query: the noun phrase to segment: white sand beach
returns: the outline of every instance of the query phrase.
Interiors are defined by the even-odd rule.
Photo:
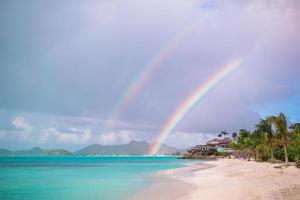
[[[300,169],[293,167],[282,167],[278,168],[279,164],[263,163],[259,163],[251,161],[232,159],[221,159],[217,161],[207,161],[203,163],[193,164],[184,168],[164,171],[158,174],[152,185],[130,199],[141,199],[148,200],[152,199],[161,200],[198,200],[202,199],[207,200],[259,200],[300,200]]]

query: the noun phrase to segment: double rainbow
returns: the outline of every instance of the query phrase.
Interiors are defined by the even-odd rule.
[[[178,107],[177,108],[169,118],[161,130],[157,138],[154,143],[151,147],[149,151],[149,155],[153,155],[157,154],[162,144],[166,141],[168,137],[187,114],[197,103],[198,102],[205,97],[205,95],[209,93],[210,91],[230,74],[240,66],[242,62],[242,59],[235,59],[230,62],[222,67],[222,68],[213,74],[207,81],[202,84]]]
[[[120,99],[117,103],[114,109],[108,118],[107,122],[104,127],[104,129],[112,129],[115,125],[118,120],[129,106],[133,100],[152,76],[157,69],[173,52],[178,46],[187,36],[193,29],[197,24],[188,24],[184,29],[173,36],[160,50],[150,61],[143,69],[138,75],[137,78],[132,81],[130,85],[123,93]]]

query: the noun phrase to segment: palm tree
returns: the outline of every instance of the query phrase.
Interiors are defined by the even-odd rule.
[[[244,153],[248,154],[247,155],[248,160],[250,160],[251,152],[251,144],[250,131],[244,130],[246,129],[241,129],[239,132],[238,142],[240,145],[240,146]]]
[[[232,133],[232,138],[235,140],[237,137],[237,133],[235,132]]]
[[[221,140],[222,137],[222,133],[219,133],[218,136]]]
[[[228,132],[224,130],[225,131],[221,131],[221,134],[224,135],[224,139],[229,133]]]
[[[255,160],[263,160],[265,144],[265,133],[259,130],[255,130],[250,134],[251,144],[250,142],[250,147],[254,153],[255,157]]]
[[[289,136],[288,125],[286,116],[282,113],[280,113],[278,117],[270,117],[270,119],[274,124],[276,127],[276,131],[279,137],[280,137],[283,144],[284,153],[285,157],[285,164],[288,165],[288,152],[287,152]]]
[[[272,122],[273,118],[272,117],[268,117],[266,120],[262,119],[260,121],[256,126],[256,129],[263,134],[263,136],[267,143],[270,150],[270,155],[272,163],[274,160],[273,146],[273,142],[275,138],[274,131],[273,133],[272,126]]]

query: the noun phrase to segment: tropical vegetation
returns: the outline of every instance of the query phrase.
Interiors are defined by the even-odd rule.
[[[255,130],[251,131],[243,129],[240,130],[239,133],[232,133],[233,140],[229,146],[234,149],[237,156],[245,157],[250,160],[252,158],[258,161],[269,161],[273,162],[278,161],[284,161],[286,165],[289,165],[290,160],[297,163],[295,164],[300,166],[300,123],[289,123],[286,116],[282,112],[277,116],[270,116],[264,119],[262,119],[255,125]]]

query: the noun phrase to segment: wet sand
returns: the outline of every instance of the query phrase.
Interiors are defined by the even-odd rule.
[[[194,185],[183,180],[187,177],[193,176],[193,173],[197,171],[214,167],[214,165],[209,164],[205,164],[201,162],[197,163],[189,164],[187,167],[183,168],[162,171],[158,173],[151,177],[152,181],[151,185],[132,197],[130,197],[130,200],[174,200],[183,198],[192,191],[197,188]]]

